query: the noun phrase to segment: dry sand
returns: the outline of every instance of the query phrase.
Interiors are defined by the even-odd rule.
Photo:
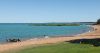
[[[81,39],[86,38],[88,39],[93,38],[100,38],[100,26],[98,25],[94,25],[96,26],[93,26],[95,30],[91,32],[86,33],[78,35],[77,37],[77,35],[72,37],[60,37],[46,38],[36,39],[32,39],[20,42],[13,43],[1,44],[0,45],[0,53],[4,52],[2,51],[7,51],[20,48],[32,45],[34,45],[47,44],[54,43],[66,41],[77,39]]]

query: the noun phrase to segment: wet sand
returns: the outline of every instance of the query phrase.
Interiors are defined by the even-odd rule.
[[[28,40],[20,42],[13,43],[1,44],[0,45],[0,53],[4,52],[2,51],[7,51],[21,48],[28,46],[35,45],[48,44],[61,42],[68,41],[76,39],[81,39],[86,38],[87,39],[96,38],[100,38],[100,26],[98,25],[96,25],[91,27],[95,28],[94,29],[94,31],[86,33],[80,34],[81,35],[77,35],[70,37],[57,37],[47,38],[33,39]]]

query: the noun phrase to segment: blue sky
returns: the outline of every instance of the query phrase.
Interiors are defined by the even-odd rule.
[[[37,23],[52,22],[89,22],[93,21],[93,22],[100,18],[100,0],[0,0],[0,23]]]

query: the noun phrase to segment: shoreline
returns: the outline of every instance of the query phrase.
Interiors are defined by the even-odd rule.
[[[39,39],[48,38],[61,37],[72,37],[77,36],[81,34],[88,33],[90,31],[94,31],[92,29],[94,28],[90,25],[85,25],[86,27],[90,27],[85,31],[83,30],[82,32],[75,34],[73,34],[69,35],[71,34],[67,35],[69,34],[59,35],[55,35],[49,36],[47,35],[39,37],[27,38],[23,38],[19,40],[24,41],[32,39]],[[5,40],[6,41],[1,41],[0,44],[5,44],[10,43],[12,42],[8,42]],[[81,25],[80,24],[80,26],[81,26]]]
[[[9,39],[20,39],[21,41],[25,41],[30,39],[34,39],[35,38],[35,39],[44,38],[46,36],[46,39],[48,37],[52,38],[52,37],[69,37],[69,36],[73,36],[78,34],[81,34],[86,32],[89,31],[90,29],[88,25],[83,26],[83,25],[80,25],[80,26],[74,26],[76,29],[74,30],[73,26],[60,26],[64,28],[64,32],[62,32],[62,30],[61,30],[62,28],[58,30],[56,30],[57,32],[55,32],[55,30],[54,31],[52,31],[49,28],[50,32],[48,31],[48,32],[44,31],[42,33],[41,32],[39,34],[37,34],[39,31],[37,31],[37,33],[36,33],[37,35],[34,34],[34,32],[33,32],[33,35],[27,32],[27,33],[24,33],[24,31],[21,33],[20,31],[19,34],[15,32],[12,33],[12,35],[9,35],[9,34],[11,34],[10,32],[8,32],[6,33],[6,32],[5,33],[4,32],[0,33],[3,34],[0,36],[1,37],[0,44],[6,44],[6,43],[10,43],[7,40],[9,40]],[[65,28],[66,27],[68,28],[68,27],[72,27],[71,31],[68,31],[68,29]],[[28,34],[30,34],[29,36],[27,36]],[[4,35],[4,37],[1,36]],[[59,27],[58,25],[57,27]],[[45,28],[43,30],[45,30]],[[75,30],[77,30],[76,32]],[[49,26],[52,27],[52,26]],[[27,34],[27,35],[24,34]],[[80,27],[82,27],[80,28]],[[84,29],[86,29],[84,30]],[[56,28],[56,27],[55,27]],[[10,30],[10,29],[9,29]],[[70,30],[70,29],[69,29]],[[27,31],[27,30],[26,30]],[[41,31],[41,30],[40,30]],[[74,31],[73,30],[74,30]],[[68,31],[68,32],[67,31]],[[49,33],[48,32],[49,32]],[[3,33],[4,33],[4,34]],[[4,34],[5,34],[5,35]],[[8,35],[7,35],[8,34]],[[15,34],[15,35],[14,34]],[[21,34],[22,34],[22,35]],[[39,34],[40,34],[40,35]],[[14,35],[14,36],[13,35]],[[38,35],[39,35],[39,36]]]
[[[94,29],[98,29],[96,30],[95,30],[88,32],[76,35],[72,36],[68,36],[60,37],[62,36],[58,37],[46,38],[41,38],[37,39],[39,38],[35,39],[31,39],[20,42],[13,43],[1,44],[0,45],[0,52],[7,51],[14,49],[17,49],[22,48],[27,46],[34,45],[47,44],[55,43],[60,42],[68,41],[76,39],[88,38],[86,39],[95,38],[100,38],[100,32],[99,34],[100,30],[100,26],[96,25],[92,26],[93,28]]]
[[[75,35],[77,36],[81,36],[83,34],[83,35],[91,32],[95,31],[94,27],[95,28],[93,25],[87,25],[90,29],[90,30],[84,33],[79,34]]]

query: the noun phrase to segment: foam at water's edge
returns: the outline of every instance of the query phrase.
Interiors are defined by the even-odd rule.
[[[90,28],[89,29],[87,32],[86,32],[79,34],[76,35],[79,36],[83,34],[89,33],[93,31],[94,31],[94,27],[91,25],[85,25]]]

